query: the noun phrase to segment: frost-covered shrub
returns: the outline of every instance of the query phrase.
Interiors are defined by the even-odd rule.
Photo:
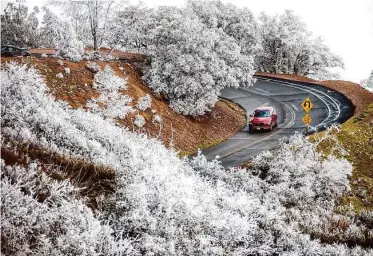
[[[61,79],[65,78],[64,77],[62,73],[58,73],[57,75],[56,73],[56,78]]]
[[[115,72],[109,66],[105,66],[104,70],[97,72],[94,77],[93,88],[97,89],[100,93],[100,96],[98,98],[90,100],[87,105],[93,113],[97,113],[109,118],[125,118],[128,114],[134,112],[133,108],[128,105],[132,102],[132,98],[126,95],[123,95],[121,91],[126,89],[126,80],[120,77],[116,76]]]
[[[96,73],[100,71],[100,67],[99,66],[96,62],[92,62],[88,61],[86,66],[87,66],[88,69],[93,72]]]
[[[43,80],[35,70],[13,64],[5,64],[2,68],[1,113],[2,136],[17,141],[33,143],[50,151],[75,157],[113,168],[116,172],[116,191],[105,199],[98,219],[111,227],[116,248],[133,248],[122,254],[195,255],[277,255],[285,254],[300,255],[307,254],[330,255],[371,255],[373,251],[356,246],[349,247],[341,244],[324,244],[306,233],[317,234],[321,229],[324,220],[338,220],[343,218],[333,211],[336,201],[341,194],[348,190],[348,177],[352,167],[345,160],[316,154],[314,145],[299,135],[290,139],[290,144],[282,143],[275,153],[264,153],[254,160],[254,170],[224,169],[218,160],[210,162],[200,154],[193,158],[180,159],[175,152],[167,149],[158,141],[126,130],[96,114],[79,109],[71,109],[51,97]],[[55,251],[62,247],[66,250],[72,246],[72,254],[98,254],[109,255],[115,253],[96,250],[94,246],[105,240],[98,237],[96,228],[91,230],[98,223],[94,221],[72,223],[77,227],[71,227],[73,232],[66,232],[66,238],[50,253],[58,255]],[[42,220],[48,216],[48,211],[37,211],[39,206],[24,200],[14,208],[20,212],[22,218],[27,218],[32,211],[33,220]],[[76,207],[69,207],[62,215],[55,212],[66,208],[62,203],[58,210],[52,209],[53,216],[62,216],[53,222],[57,233],[56,223],[63,223],[73,217],[81,219],[83,207],[77,202]],[[17,223],[17,228],[8,229],[13,231],[22,230],[26,235],[34,227],[26,222]],[[6,201],[5,210],[23,197],[13,190],[9,195],[17,198]],[[353,222],[350,229],[351,236],[361,236],[359,223]],[[91,239],[83,252],[76,250],[89,234]],[[32,248],[37,254],[51,254],[42,252]],[[28,241],[22,237],[21,245]],[[14,217],[6,221],[16,221]],[[44,239],[51,239],[48,234]],[[70,253],[63,251],[60,255]],[[7,143],[1,146],[7,148]],[[49,227],[47,220],[45,228]]]
[[[120,66],[119,69],[121,71],[125,70],[124,69],[124,68]]]
[[[102,91],[99,97],[95,99],[90,100],[87,105],[93,113],[97,113],[109,118],[121,118],[121,119],[125,118],[128,114],[133,112],[135,110],[129,105],[132,101],[132,98],[126,95],[116,92],[106,92]],[[103,107],[99,106],[99,103],[103,104]]]
[[[42,53],[41,56],[43,58],[48,58],[48,55],[46,53]]]
[[[163,120],[161,116],[159,115],[154,115],[153,117],[153,121],[152,119],[153,123],[161,123]]]
[[[145,118],[141,115],[137,114],[135,117],[134,124],[138,127],[140,128],[144,126],[145,124]]]
[[[147,94],[144,96],[139,98],[136,106],[139,110],[145,111],[147,109],[151,107],[151,96],[148,94]]]
[[[63,66],[63,61],[61,60],[57,60],[58,65]]]
[[[64,68],[65,74],[70,74],[70,68],[66,67]]]
[[[83,201],[74,196],[74,187],[69,183],[65,181],[60,182],[54,181],[47,177],[39,167],[34,163],[25,168],[18,166],[6,166],[1,159],[1,218],[1,239],[2,243],[1,252],[5,255],[26,255],[30,254],[37,255],[78,255],[111,254],[119,251],[116,247],[116,243],[112,234],[113,230],[106,224],[100,222],[90,208],[85,205]],[[122,240],[124,244],[129,242]],[[130,246],[126,249],[130,250]]]
[[[99,71],[96,75],[95,73],[94,79],[93,88],[100,90],[111,91],[109,92],[115,91],[122,90],[126,89],[126,80],[116,75],[114,71],[112,70],[110,66],[106,65],[104,69],[105,70]]]

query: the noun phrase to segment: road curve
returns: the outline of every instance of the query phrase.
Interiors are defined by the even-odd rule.
[[[257,76],[257,81],[252,87],[245,89],[241,88],[237,89],[231,88],[227,88],[222,91],[222,97],[230,100],[240,105],[245,109],[247,117],[256,107],[263,106],[273,106],[276,110],[278,114],[278,127],[271,132],[248,133],[248,127],[246,127],[240,132],[226,141],[213,147],[202,151],[202,154],[212,161],[217,155],[225,168],[239,165],[250,159],[262,151],[271,149],[278,145],[278,141],[283,138],[287,138],[296,132],[304,133],[306,128],[301,119],[305,113],[301,105],[304,99],[308,97],[315,106],[309,113],[312,119],[311,126],[318,131],[323,130],[334,123],[342,123],[352,116],[354,108],[350,100],[342,94],[338,92],[322,86],[309,83],[288,81],[283,79],[278,79],[262,77]]]

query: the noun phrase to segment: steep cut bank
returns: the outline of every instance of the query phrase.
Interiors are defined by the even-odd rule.
[[[127,87],[125,94],[133,98],[130,105],[135,106],[139,98],[149,94],[151,97],[151,107],[144,111],[137,110],[118,122],[129,129],[147,134],[151,137],[157,137],[167,146],[173,145],[176,150],[181,151],[181,155],[193,153],[199,148],[205,148],[221,142],[232,136],[239,131],[245,126],[245,114],[243,110],[236,105],[224,100],[220,100],[211,112],[200,118],[196,118],[178,115],[168,106],[168,102],[159,95],[154,95],[142,80],[139,72],[132,64],[119,61],[113,62],[95,61],[102,69],[107,65],[111,67],[117,75],[127,80]],[[87,102],[91,99],[98,98],[100,94],[92,85],[95,73],[87,68],[88,62],[84,61],[80,62],[62,61],[63,65],[59,64],[57,59],[53,58],[35,58],[2,58],[2,62],[14,61],[33,65],[43,76],[53,96],[58,100],[62,100],[66,102],[73,108],[87,108]],[[137,114],[141,114],[145,119],[145,125],[138,129],[133,123]],[[159,115],[162,119],[162,123],[154,123],[153,120],[154,115]],[[63,78],[56,78],[57,73],[63,74]],[[65,68],[70,68],[70,74],[66,74]]]

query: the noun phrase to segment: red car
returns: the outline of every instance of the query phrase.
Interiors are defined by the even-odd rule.
[[[272,107],[259,107],[250,115],[249,126],[249,132],[264,130],[267,130],[272,131],[273,127],[277,127],[277,114],[274,108]]]

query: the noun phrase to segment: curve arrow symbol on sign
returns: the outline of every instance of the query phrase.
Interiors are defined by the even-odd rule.
[[[313,107],[314,106],[310,99],[308,98],[307,98],[301,103],[303,104],[301,104],[304,110],[304,111],[308,113]]]

